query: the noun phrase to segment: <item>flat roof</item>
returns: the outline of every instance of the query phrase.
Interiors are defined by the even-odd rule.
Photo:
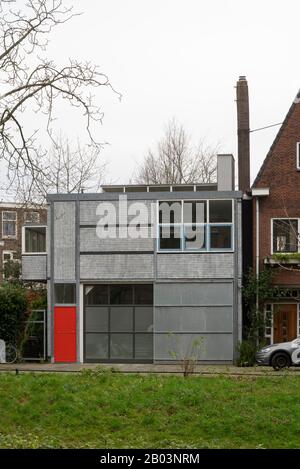
[[[188,184],[128,184],[124,185],[120,184],[110,185],[105,185],[101,186],[101,191],[106,193],[109,192],[119,193],[138,192],[193,192],[204,191],[217,190],[217,183],[192,183]]]

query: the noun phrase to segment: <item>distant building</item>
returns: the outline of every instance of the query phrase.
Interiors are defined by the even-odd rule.
[[[3,283],[4,273],[4,267],[6,262],[10,261],[21,262],[22,249],[24,250],[26,241],[28,245],[28,233],[30,229],[32,232],[31,238],[33,243],[38,242],[32,240],[38,238],[38,233],[40,229],[40,225],[46,225],[47,221],[47,210],[44,208],[26,207],[22,204],[10,203],[1,202],[0,205],[0,283]]]

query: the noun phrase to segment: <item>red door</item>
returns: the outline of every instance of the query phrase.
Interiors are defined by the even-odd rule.
[[[54,308],[54,362],[77,362],[76,351],[76,307],[58,306]]]

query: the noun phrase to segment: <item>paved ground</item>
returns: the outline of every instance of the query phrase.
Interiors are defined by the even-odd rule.
[[[180,365],[176,364],[93,364],[72,364],[30,363],[23,363],[19,364],[0,364],[0,372],[24,372],[79,372],[86,369],[94,369],[98,368],[105,369],[112,369],[117,372],[130,373],[137,373],[182,374],[182,369]],[[223,374],[221,375],[241,376],[245,375],[256,376],[270,376],[287,375],[300,376],[300,367],[278,372],[269,367],[263,367],[241,368],[229,365],[198,365],[195,371],[197,374],[206,376]]]

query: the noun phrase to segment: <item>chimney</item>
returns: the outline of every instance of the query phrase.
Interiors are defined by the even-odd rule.
[[[238,180],[239,190],[245,192],[250,189],[250,137],[249,114],[248,84],[245,76],[240,76],[237,82],[236,90],[237,112],[237,122],[238,144]]]

